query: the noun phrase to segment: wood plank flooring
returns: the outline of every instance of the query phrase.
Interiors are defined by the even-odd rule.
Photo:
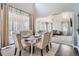
[[[60,44],[60,46],[56,54],[54,55],[57,56],[79,56],[79,53],[77,49],[67,45]]]

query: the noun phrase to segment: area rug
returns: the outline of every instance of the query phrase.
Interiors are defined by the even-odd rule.
[[[43,55],[46,56],[55,56],[56,52],[58,51],[59,45],[60,44],[52,43],[52,49],[51,47],[48,53],[47,53],[45,48],[43,51]],[[2,52],[1,50],[3,56],[14,56],[14,54],[15,48],[14,50],[15,46],[13,45],[10,46],[10,47],[3,49],[2,48]],[[22,50],[22,52],[21,56],[30,56],[28,48],[26,50]],[[41,53],[39,49],[37,48],[36,47],[34,54],[33,52],[33,56],[41,56]],[[16,56],[19,56],[19,53],[17,52]]]

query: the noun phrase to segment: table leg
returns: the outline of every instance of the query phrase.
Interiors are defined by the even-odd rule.
[[[32,56],[33,48],[33,44],[31,42],[31,52],[30,56]]]

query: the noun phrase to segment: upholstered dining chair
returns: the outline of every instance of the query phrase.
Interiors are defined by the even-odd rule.
[[[43,34],[39,42],[34,45],[34,47],[36,47],[40,49],[41,51],[41,56],[43,56],[43,49],[46,48],[46,52],[48,52],[48,46],[50,35],[51,34],[47,32]]]
[[[21,36],[21,42],[23,43],[23,46],[27,46],[26,45],[27,44],[28,45],[30,44],[27,42],[29,41],[25,42],[25,40],[26,39],[31,36],[33,36],[33,32],[30,28],[29,30],[23,31],[20,32]],[[31,51],[31,45],[29,48],[29,54]],[[27,43],[25,45],[24,44],[25,43]],[[27,47],[23,48],[26,49],[26,48]],[[26,38],[24,38],[25,36]]]
[[[26,31],[22,31],[20,32],[21,36],[21,40],[22,38],[23,37],[28,37],[32,35],[33,35],[33,34],[32,30],[28,30]]]
[[[30,44],[28,44],[23,40],[21,40],[21,34],[19,33],[16,34],[15,45],[15,50],[14,54],[15,56],[18,49],[19,53],[19,56],[21,56],[22,49],[26,48],[30,46]]]

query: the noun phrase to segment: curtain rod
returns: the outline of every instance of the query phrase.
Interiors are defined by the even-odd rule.
[[[14,8],[18,10],[26,13],[30,15],[33,15],[27,12],[17,8],[10,5],[9,6],[9,7]]]

